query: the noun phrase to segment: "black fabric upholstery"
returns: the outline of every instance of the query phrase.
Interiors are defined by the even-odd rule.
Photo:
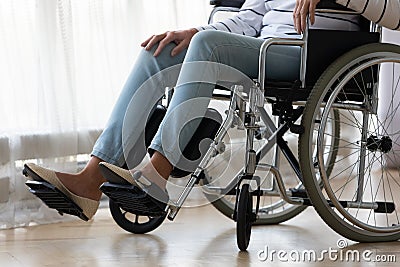
[[[335,10],[346,11],[351,10],[341,5],[336,3],[334,0],[321,0],[317,5],[317,9],[328,9]]]
[[[210,0],[210,5],[213,5],[217,7],[233,7],[240,8],[243,4],[246,1],[244,0]]]
[[[235,7],[239,8],[244,4],[245,0],[210,0],[210,5],[213,5],[219,7]],[[336,3],[334,0],[322,0],[319,4],[318,2],[317,8],[324,9],[347,10],[350,10],[345,7]]]
[[[312,85],[313,85],[327,67],[337,58],[350,50],[362,45],[372,43],[379,42],[379,33],[361,32],[338,31],[318,30],[309,30],[308,46],[308,50],[306,78],[306,83]]]
[[[207,150],[211,142],[214,138],[222,122],[222,117],[216,109],[208,108],[204,118],[200,118],[200,124],[193,136],[185,148],[182,149],[184,158],[191,161],[189,167],[185,162],[185,170],[174,168],[171,174],[172,177],[180,178],[190,174],[199,164],[204,154]],[[145,146],[148,148],[160,125],[166,113],[166,108],[159,104],[146,124],[145,133]],[[149,149],[150,157],[154,152],[153,150]],[[136,155],[134,151],[132,153]]]
[[[190,174],[190,173],[194,171],[207,151],[210,145],[222,123],[222,117],[219,112],[212,108],[208,108],[204,118],[202,118],[199,126],[191,139],[184,149],[182,153],[185,159],[185,163],[183,165],[185,170],[178,168],[174,168],[171,174],[172,177],[180,178]],[[186,161],[186,159],[192,161],[188,164]],[[182,165],[178,163],[178,166]]]

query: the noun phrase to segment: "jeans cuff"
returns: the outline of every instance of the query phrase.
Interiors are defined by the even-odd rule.
[[[122,166],[124,164],[123,159],[119,158],[120,159],[116,159],[113,157],[111,157],[105,154],[100,151],[96,150],[93,150],[91,154],[91,156],[94,156],[108,163],[118,166]]]
[[[165,158],[166,156],[164,151],[162,147],[162,146],[157,144],[151,143],[151,144],[148,148],[148,152],[150,156],[151,157],[156,151],[163,155]]]

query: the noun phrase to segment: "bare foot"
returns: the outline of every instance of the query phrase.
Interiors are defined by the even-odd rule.
[[[100,185],[106,181],[103,177],[98,166],[98,164],[103,161],[99,158],[92,156],[85,168],[81,172],[77,174],[73,174],[57,172],[56,173],[57,176],[67,189],[76,195],[94,200],[99,202],[102,193],[99,189]]]
[[[94,200],[99,201],[102,194],[103,193],[99,190],[99,186],[105,181],[101,176],[101,179],[93,177],[86,176],[81,173],[77,174],[72,174],[56,172],[56,175],[66,188],[76,195]]]

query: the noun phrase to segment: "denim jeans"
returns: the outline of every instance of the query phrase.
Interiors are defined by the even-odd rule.
[[[162,154],[174,165],[182,155],[179,147],[184,147],[190,140],[199,124],[199,120],[192,119],[204,115],[216,83],[228,81],[233,83],[245,83],[258,76],[258,64],[259,50],[264,40],[220,31],[208,30],[197,33],[192,39],[188,49],[173,57],[169,54],[176,44],[168,44],[158,57],[153,56],[156,46],[150,51],[142,50],[122,90],[104,130],[98,139],[93,149],[92,155],[118,166],[126,162],[127,150],[135,149],[136,162],[128,165],[131,169],[145,157],[146,151],[143,140],[143,132],[146,121],[163,93],[166,86],[174,86],[174,92],[166,114],[149,148]],[[272,46],[269,50],[267,56],[266,74],[268,78],[279,80],[294,80],[299,76],[300,56],[300,47]],[[138,141],[142,144],[137,146]]]

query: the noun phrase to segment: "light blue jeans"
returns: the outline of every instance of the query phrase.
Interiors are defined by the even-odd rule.
[[[149,149],[157,151],[164,155],[173,165],[182,156],[179,147],[184,147],[192,137],[199,124],[199,120],[192,120],[197,116],[202,116],[206,110],[216,83],[222,80],[233,79],[232,83],[240,83],[244,75],[252,78],[257,77],[259,50],[264,40],[220,31],[208,30],[197,33],[193,38],[188,49],[173,57],[169,54],[176,44],[169,44],[157,58],[153,56],[156,46],[150,51],[143,50],[140,54],[115,105],[108,122],[92,151],[92,155],[110,163],[121,166],[126,162],[127,150],[136,150],[134,163],[127,163],[131,169],[142,160],[146,153],[143,136],[144,126],[166,86],[175,86],[174,93],[166,114],[151,144]],[[269,78],[277,80],[294,80],[299,76],[300,52],[300,47],[274,46],[268,50],[266,71]],[[233,69],[225,71],[225,64]],[[240,75],[233,75],[235,69]]]

